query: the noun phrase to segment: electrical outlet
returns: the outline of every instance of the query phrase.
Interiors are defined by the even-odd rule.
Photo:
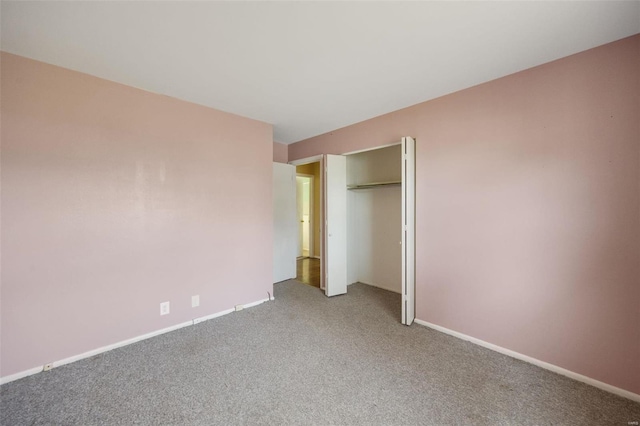
[[[43,371],[49,371],[53,368],[53,364],[51,363],[47,364],[46,363],[43,367]]]
[[[164,302],[160,304],[160,315],[166,315],[170,313],[170,302]]]
[[[244,309],[244,305],[236,305],[235,307],[235,311],[240,311]]]
[[[195,295],[193,296],[191,301],[192,307],[198,307],[200,303],[200,300],[199,295]]]

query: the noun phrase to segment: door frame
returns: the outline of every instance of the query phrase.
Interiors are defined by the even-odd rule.
[[[324,211],[323,213],[324,205],[323,199],[324,189],[324,180],[323,176],[324,164],[324,156],[322,154],[313,156],[287,162],[291,165],[296,166],[319,162],[320,164],[320,204],[319,209],[320,217],[317,218],[319,226],[320,242],[320,253],[316,254],[320,261],[320,287],[324,292],[325,288],[324,261],[324,242],[322,237],[324,234]]]
[[[309,256],[307,257],[313,258],[315,254],[315,246],[314,229],[313,231],[315,217],[314,216],[314,210],[315,206],[314,201],[315,177],[316,176],[302,173],[296,173],[296,177],[302,177],[310,179],[309,190],[309,248]]]
[[[402,256],[401,323],[405,325],[411,325],[414,320],[415,314],[415,170],[415,138],[411,137],[413,141],[412,149],[411,153],[401,152],[402,171],[401,175],[402,195],[403,202],[401,203],[402,215],[402,243]],[[357,150],[342,154],[346,156],[385,148],[398,145],[407,147],[406,137],[401,137],[398,141],[382,145]],[[407,172],[413,175],[413,182],[408,182],[406,178]],[[413,160],[412,165],[408,166],[407,160]]]
[[[414,258],[411,267],[413,270],[405,275],[405,279],[409,278],[403,285],[403,293],[402,302],[403,314],[401,320],[403,324],[409,325],[413,322],[413,318],[406,318],[407,304],[412,305],[415,316],[415,221],[415,175],[416,171],[415,158],[415,151],[416,139],[412,138],[414,141],[414,150],[412,153],[414,162],[412,169],[414,180],[410,194],[410,205],[413,207],[408,230],[411,235],[408,242],[412,246],[407,254],[403,246],[403,256],[409,255]],[[324,236],[325,232],[324,219],[324,168],[324,154],[313,156],[291,161],[287,163],[295,166],[318,162],[320,162],[321,173],[320,182],[321,187],[320,208],[320,235]],[[404,136],[397,141],[390,143],[340,154],[345,156],[362,152],[370,151],[397,145],[402,145]],[[325,290],[324,262],[323,255],[321,255],[321,289]],[[406,187],[404,172],[402,173],[403,191],[406,197],[405,189]],[[324,253],[324,238],[320,238],[321,249],[321,253]],[[403,153],[402,163],[404,168],[406,166],[404,157],[405,153]],[[403,223],[408,212],[403,212]],[[403,273],[406,265],[403,259]],[[403,239],[407,237],[403,231]],[[404,202],[401,208],[405,208]],[[401,226],[405,226],[404,222]]]
[[[382,145],[377,146],[348,152],[340,155],[348,156],[349,155],[372,151],[389,147],[394,146],[401,145],[403,140],[399,140],[399,141]]]
[[[411,325],[415,318],[415,202],[416,168],[415,153],[416,145],[415,138],[409,137],[403,137],[401,141],[402,147],[402,220],[403,224],[402,237],[402,297],[403,301],[402,308],[402,324]]]

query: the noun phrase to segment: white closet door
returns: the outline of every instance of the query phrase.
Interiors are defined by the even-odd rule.
[[[295,166],[273,162],[273,208],[274,232],[273,239],[274,243],[273,258],[273,283],[296,277],[296,253],[298,237],[296,211],[296,171]]]
[[[402,137],[402,222],[403,220],[402,240],[402,324],[411,325],[415,318],[415,140],[410,137]]]
[[[325,232],[326,238],[324,262],[325,272],[324,276],[325,282],[325,295],[332,296],[347,293],[347,208],[346,157],[338,155],[325,155]]]

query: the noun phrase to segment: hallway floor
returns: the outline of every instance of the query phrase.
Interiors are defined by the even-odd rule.
[[[295,279],[301,282],[315,287],[320,288],[320,260],[315,258],[304,257],[297,259],[297,275]]]

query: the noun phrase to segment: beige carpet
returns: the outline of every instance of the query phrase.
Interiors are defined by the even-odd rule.
[[[318,289],[292,281],[276,284],[274,301],[179,330],[1,386],[0,417],[1,425],[208,425],[225,424],[316,425],[341,424],[376,425],[621,425],[640,420],[640,405],[567,378],[418,325],[406,327],[399,324],[399,295],[361,284],[351,285],[347,295],[327,299]]]

